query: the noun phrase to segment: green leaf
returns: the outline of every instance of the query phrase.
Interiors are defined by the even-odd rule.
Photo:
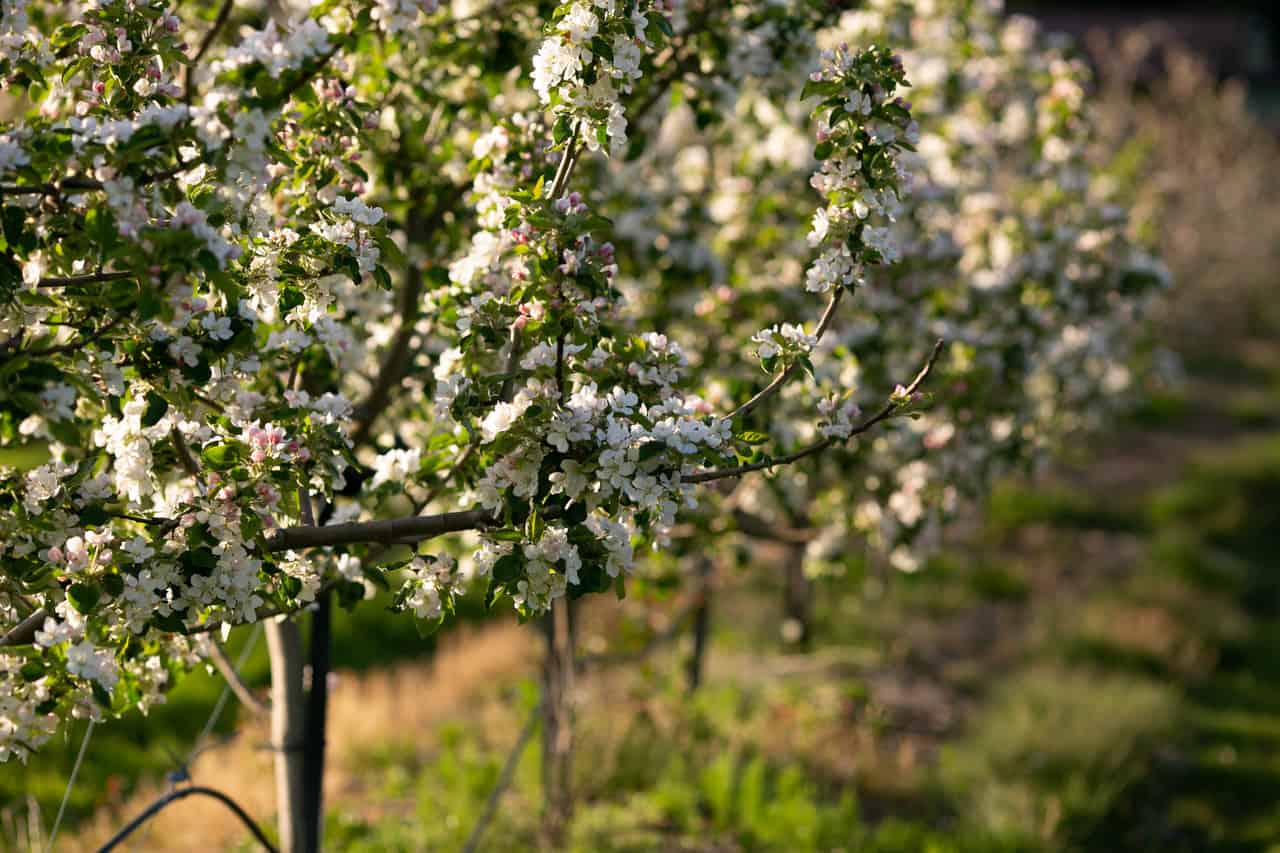
[[[737,435],[738,440],[750,445],[758,445],[768,443],[771,439],[767,434],[755,431],[747,431]]]
[[[504,584],[514,582],[521,576],[523,565],[522,557],[516,553],[512,553],[503,556],[496,561],[493,567],[493,578],[496,582]]]
[[[557,119],[553,127],[553,140],[557,145],[568,139],[572,131],[571,123],[567,114],[561,114]]]
[[[236,445],[215,445],[204,449],[200,456],[208,466],[217,470],[226,470],[237,464],[240,458],[239,449]]]
[[[103,589],[109,596],[116,597],[123,593],[125,588],[124,578],[120,575],[115,573],[102,576],[102,583]]]
[[[94,609],[101,597],[101,591],[94,585],[82,582],[74,584],[68,589],[66,595],[68,600],[76,610],[83,614],[88,614]]]
[[[143,427],[148,427],[153,426],[160,421],[167,411],[169,407],[168,401],[153,391],[149,391],[145,397],[147,405],[142,417],[141,423]]]
[[[84,507],[79,514],[80,524],[87,527],[92,527],[101,525],[107,522],[110,517],[105,508],[100,504],[94,504]]]

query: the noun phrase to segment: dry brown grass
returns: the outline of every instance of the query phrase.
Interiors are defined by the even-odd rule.
[[[362,673],[338,672],[330,698],[325,790],[330,800],[377,807],[377,798],[360,796],[368,788],[361,769],[372,750],[398,749],[421,755],[431,749],[437,724],[465,713],[469,718],[505,712],[495,688],[534,672],[539,647],[532,629],[505,622],[450,633],[430,663],[413,663]],[[274,811],[274,784],[265,721],[249,720],[229,743],[205,751],[191,768],[195,782],[229,792],[260,823],[270,825]],[[189,798],[161,813],[127,849],[142,851],[180,851],[222,849],[245,838],[244,829],[225,808],[208,798]],[[128,819],[143,810],[163,789],[150,786],[94,816],[73,835],[64,835],[58,850],[73,853],[94,850]]]

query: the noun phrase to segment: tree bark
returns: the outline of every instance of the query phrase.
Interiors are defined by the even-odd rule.
[[[543,667],[543,705],[542,770],[544,793],[544,829],[549,846],[555,849],[563,848],[569,822],[572,817],[572,719],[571,697],[575,665],[572,629],[571,602],[565,597],[553,603],[552,609],[541,620],[545,644]]]
[[[714,571],[714,560],[708,556],[697,557],[698,563],[697,567],[698,577],[696,583],[697,606],[693,614],[692,637],[693,643],[686,669],[688,692],[695,692],[702,682],[707,646],[709,641],[711,624],[712,590],[712,578]]]
[[[808,647],[811,637],[812,585],[805,572],[804,561],[806,548],[802,545],[787,545],[785,573],[784,614],[787,633],[784,638],[788,643],[803,649]]]
[[[305,821],[302,834],[304,849],[310,853],[317,853],[322,849],[324,820],[323,791],[324,765],[326,742],[327,694],[330,665],[332,591],[324,591],[317,596],[317,608],[312,612],[310,644],[311,680],[305,715],[305,747],[303,751]]]
[[[305,704],[303,692],[303,657],[299,626],[287,617],[278,617],[267,622],[265,628],[272,677],[271,744],[274,754],[277,816],[281,853],[304,853],[306,813],[303,740],[305,728]]]

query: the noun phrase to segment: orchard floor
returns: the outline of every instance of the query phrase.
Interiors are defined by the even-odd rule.
[[[1006,485],[996,494],[982,524],[964,533],[949,553],[913,575],[870,572],[817,582],[811,648],[795,652],[780,640],[781,579],[763,570],[716,579],[713,637],[702,687],[690,698],[684,683],[685,639],[635,664],[590,670],[578,678],[574,817],[569,846],[581,851],[919,851],[1280,851],[1280,363],[1273,349],[1246,350],[1240,361],[1195,367],[1181,396],[1156,398],[1123,430],[1063,463],[1051,479]],[[431,660],[340,674],[334,689],[326,783],[329,850],[460,850],[536,698],[538,638],[531,628],[490,621],[448,634]],[[60,839],[59,850],[92,849],[162,789],[163,760],[136,760],[133,790],[111,781],[112,754],[126,758],[139,749],[94,737],[77,825]],[[264,823],[271,823],[272,783],[263,729],[244,716],[189,768],[195,781],[228,790]],[[249,849],[243,833],[219,808],[189,799],[162,816],[131,850]],[[540,752],[533,739],[480,849],[503,851],[539,848]],[[586,608],[582,634],[587,653],[622,650],[643,618],[654,632],[681,606],[607,599]],[[53,786],[61,757],[36,771]],[[185,753],[191,732],[166,748]]]

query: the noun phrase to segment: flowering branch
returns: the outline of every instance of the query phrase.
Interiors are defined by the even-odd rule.
[[[745,403],[725,417],[729,420],[747,416],[766,400],[780,389],[802,366],[801,360],[796,359],[764,388]],[[814,335],[815,342],[820,341],[832,322],[838,305],[844,292],[842,288],[835,288],[831,296]]]
[[[926,363],[910,384],[904,388],[896,389],[889,401],[877,414],[852,429],[846,438],[829,437],[790,454],[732,468],[702,471],[683,477],[684,481],[690,483],[704,483],[792,464],[822,451],[847,438],[864,433],[893,415],[915,394],[932,369],[944,346],[944,340],[937,340]]]

